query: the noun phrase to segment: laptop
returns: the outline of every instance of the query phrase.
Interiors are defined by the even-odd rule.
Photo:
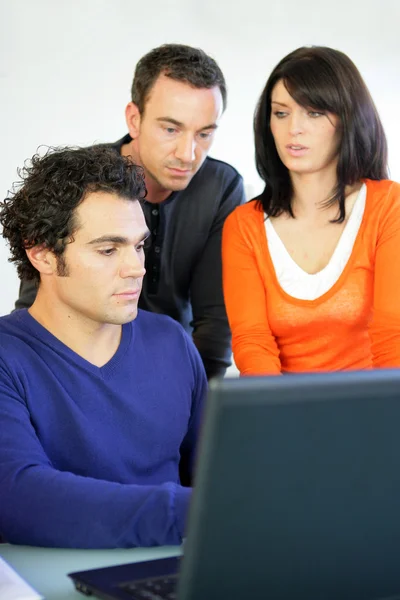
[[[211,382],[196,469],[195,487],[190,511],[184,556],[80,572],[70,574],[78,590],[105,599],[249,600],[253,598],[280,600],[371,600],[400,598],[400,370],[376,370],[372,371],[215,380]]]

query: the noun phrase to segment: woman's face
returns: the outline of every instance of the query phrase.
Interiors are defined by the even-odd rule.
[[[335,173],[338,157],[338,152],[341,138],[339,117],[333,113],[316,111],[315,109],[300,106],[292,97],[287,90],[282,80],[279,80],[271,92],[271,109],[270,126],[278,154],[283,163],[291,173],[303,174],[320,173],[331,170]]]

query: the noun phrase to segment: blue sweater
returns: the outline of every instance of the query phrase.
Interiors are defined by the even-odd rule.
[[[206,386],[204,370],[195,347],[180,325],[168,317],[141,311],[133,322],[123,326],[120,345],[116,353],[104,367],[98,368],[75,353],[44,328],[24,309],[0,319],[0,532],[9,542],[33,545],[88,548],[145,546],[180,543],[183,537],[191,489],[180,485],[179,466],[182,461],[191,469]]]

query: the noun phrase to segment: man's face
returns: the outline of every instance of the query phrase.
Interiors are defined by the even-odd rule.
[[[123,324],[135,319],[144,273],[144,254],[143,245],[148,232],[142,210],[139,202],[124,199],[114,194],[102,192],[89,193],[77,208],[75,214],[78,228],[73,235],[73,241],[67,245],[63,256],[64,277],[54,272],[49,283],[56,301],[67,311],[72,319],[85,319],[93,324]]]
[[[146,172],[146,177],[163,189],[174,191],[185,189],[204,161],[211,146],[218,123],[223,111],[222,95],[219,88],[195,88],[185,83],[173,80],[161,74],[156,81],[146,101],[144,113],[140,114],[134,104],[135,114],[128,121],[129,130],[135,141],[139,159]]]

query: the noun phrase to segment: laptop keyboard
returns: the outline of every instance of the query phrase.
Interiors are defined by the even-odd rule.
[[[126,593],[130,594],[133,600],[176,600],[177,598],[176,590],[178,578],[178,574],[173,574],[156,577],[124,583],[119,586]]]

